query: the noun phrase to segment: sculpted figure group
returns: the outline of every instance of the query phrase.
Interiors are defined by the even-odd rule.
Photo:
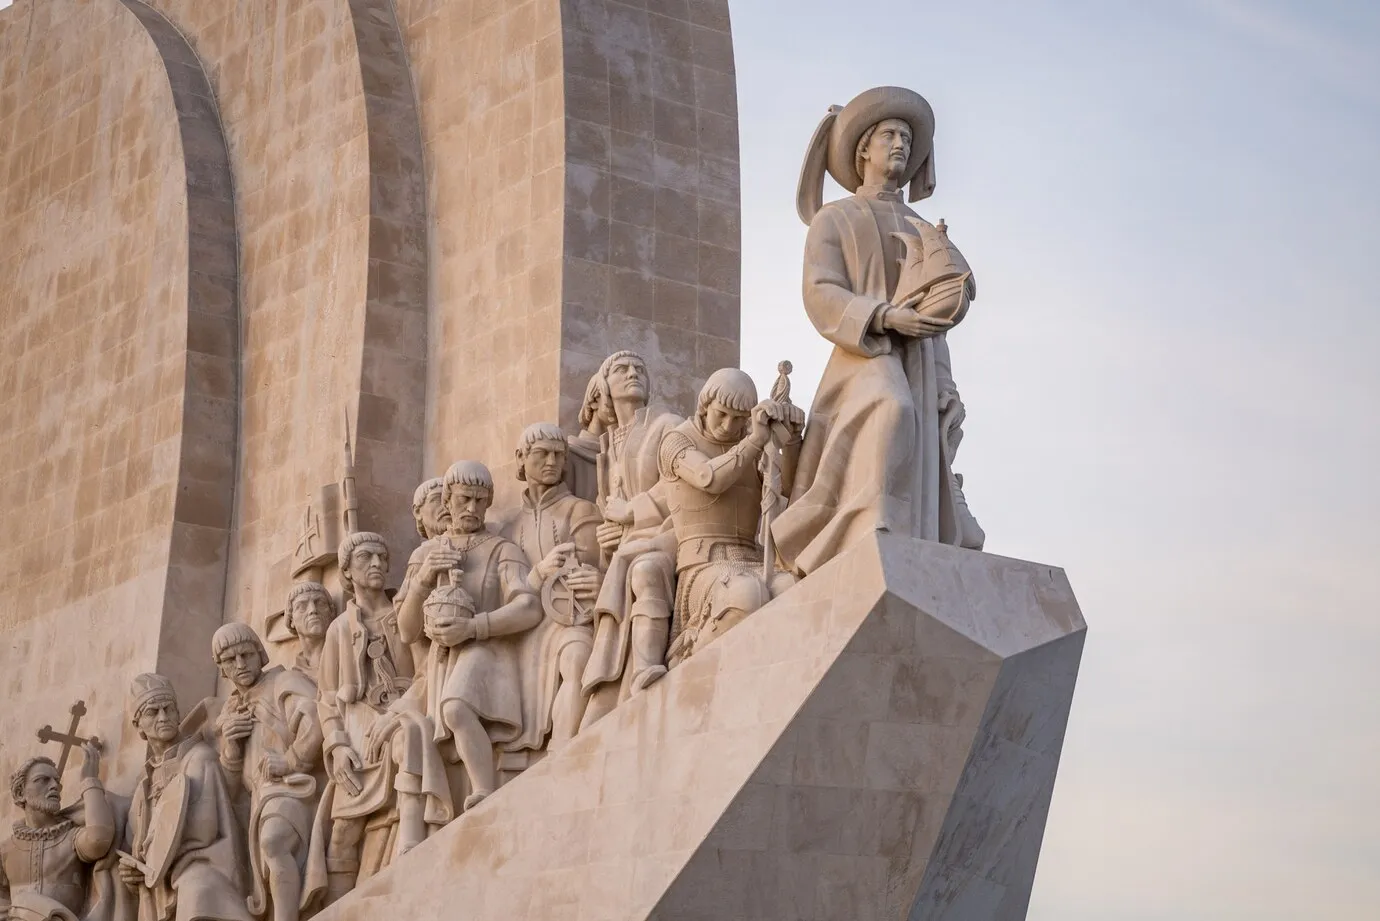
[[[390,591],[391,550],[379,533],[351,532],[337,550],[343,603],[319,582],[299,581],[287,594],[283,623],[298,645],[291,664],[273,666],[257,632],[241,623],[219,629],[208,652],[228,690],[182,717],[169,680],[147,673],[134,679],[127,708],[150,757],[126,811],[100,787],[96,746],[85,746],[80,805],[61,809],[58,771],[47,758],[30,759],[10,781],[25,818],[0,848],[0,915],[13,919],[137,919],[141,921],[296,921],[332,902],[637,694],[867,534],[878,529],[980,549],[984,539],[951,468],[965,413],[952,378],[946,333],[965,316],[976,286],[943,224],[929,225],[901,201],[924,198],[934,189],[933,116],[926,101],[908,90],[882,86],[830,111],[810,144],[797,203],[809,227],[803,294],[810,319],[835,348],[809,416],[790,402],[785,370],[765,400],[746,373],[729,367],[709,376],[688,419],[655,403],[647,362],[631,350],[610,354],[588,384],[576,434],[549,422],[529,425],[514,446],[521,501],[493,515],[494,481],[485,463],[465,459],[417,487],[412,508],[421,543],[407,560],[397,592]],[[820,201],[826,170],[851,194],[827,206]]]

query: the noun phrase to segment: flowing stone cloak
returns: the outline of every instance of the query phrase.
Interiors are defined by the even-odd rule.
[[[572,494],[567,486],[559,484],[545,492],[535,506],[527,491],[522,492],[520,509],[505,518],[499,529],[501,534],[520,548],[533,567],[558,545],[572,541],[576,548],[575,555],[579,563],[598,568],[601,556],[596,533],[602,518],[593,503]],[[559,685],[559,659],[566,646],[577,643],[592,647],[594,630],[591,624],[567,626],[554,620],[544,610],[542,622],[523,636],[521,667],[535,673],[537,681],[537,707],[530,723],[525,722],[520,736],[503,747],[507,750],[540,749],[552,730],[552,708]],[[529,576],[528,582],[535,592],[538,588]]]
[[[323,860],[309,860],[309,854],[324,855],[325,842],[312,842],[318,784],[314,775],[320,763],[323,737],[317,711],[317,686],[299,672],[278,666],[266,670],[253,688],[207,702],[208,722],[213,726],[224,708],[241,700],[254,716],[255,727],[244,743],[244,761],[239,772],[226,769],[227,778],[240,780],[250,797],[247,843],[252,889],[247,906],[256,917],[265,915],[269,906],[266,868],[257,840],[265,819],[276,816],[287,822],[300,836],[303,846],[298,854],[298,869],[304,880],[299,908],[306,909],[326,887],[326,868]],[[269,780],[261,766],[269,753],[285,757],[291,773],[277,780]]]
[[[938,410],[939,394],[955,391],[945,336],[913,339],[876,331],[875,317],[895,293],[903,247],[892,233],[919,234],[905,219],[916,214],[901,201],[901,194],[862,186],[856,195],[825,205],[810,224],[805,253],[803,296],[807,313],[818,331],[835,346],[811,407],[790,504],[774,521],[772,531],[780,557],[799,574],[808,574],[873,529],[952,544],[959,541],[947,462],[941,451]]]
[[[425,819],[429,825],[444,825],[454,814],[445,767],[431,739],[433,728],[425,715],[395,701],[413,683],[413,654],[400,638],[394,613],[384,618],[380,633],[370,634],[358,605],[352,600],[328,628],[322,652],[318,706],[325,738],[324,753],[328,761],[335,747],[346,743],[364,760],[367,731],[386,709],[393,708],[402,718],[391,743],[393,753],[400,758],[410,791],[426,795]],[[333,818],[362,818],[393,810],[395,787],[400,779],[393,759],[387,752],[376,764],[365,764],[361,772],[362,790],[353,797],[337,784],[329,784]],[[380,706],[369,701],[370,689],[382,681],[367,650],[371,639],[384,642],[383,651],[396,672],[392,700]]]
[[[238,830],[229,793],[216,752],[196,734],[172,746],[161,760],[150,760],[132,798],[130,825],[132,854],[143,861],[153,845],[165,835],[175,835],[172,865],[153,888],[139,887],[138,921],[251,921],[243,891]],[[156,803],[172,783],[185,783],[187,805],[180,829],[152,823]]]
[[[450,649],[433,641],[427,668],[427,712],[434,724],[436,741],[443,744],[452,736],[441,717],[442,705],[449,700],[461,700],[485,722],[490,738],[497,744],[515,743],[524,738],[528,726],[539,721],[540,703],[538,668],[524,668],[524,635],[540,622],[540,605],[534,605],[536,616],[511,604],[516,600],[533,594],[527,582],[530,565],[519,546],[491,531],[465,552],[461,585],[476,603],[477,617],[487,621],[488,639],[469,641]],[[422,546],[433,547],[443,538],[436,538]],[[452,544],[464,540],[467,536],[451,536]]]

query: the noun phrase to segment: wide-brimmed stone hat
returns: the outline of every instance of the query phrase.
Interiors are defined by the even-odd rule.
[[[883,86],[870,89],[858,95],[837,114],[830,134],[827,153],[827,167],[830,174],[841,187],[852,193],[863,183],[856,164],[857,146],[865,132],[885,119],[895,118],[905,121],[912,129],[912,145],[905,172],[897,184],[902,187],[912,181],[921,169],[932,148],[934,131],[934,116],[930,104],[916,92],[901,87]]]
[[[797,195],[797,207],[800,218],[808,224],[822,206],[823,177],[826,170],[840,186],[852,194],[863,184],[857,165],[857,146],[868,129],[889,118],[902,119],[912,128],[912,143],[908,162],[897,186],[910,186],[909,200],[916,201],[926,198],[934,191],[933,144],[935,121],[932,108],[920,94],[902,87],[882,86],[863,91],[844,107],[831,106],[811,140],[802,169]]]

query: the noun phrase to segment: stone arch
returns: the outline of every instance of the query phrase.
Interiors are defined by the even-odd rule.
[[[119,0],[142,24],[162,59],[177,115],[185,170],[188,249],[186,356],[180,451],[169,558],[156,668],[175,681],[185,703],[215,691],[214,671],[206,666],[212,632],[222,623],[225,604],[228,549],[233,516],[239,436],[240,314],[238,292],[238,253],[233,184],[226,141],[215,98],[206,73],[186,38],[160,13],[139,0]]]

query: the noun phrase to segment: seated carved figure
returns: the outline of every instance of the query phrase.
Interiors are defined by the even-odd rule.
[[[404,641],[419,642],[423,636],[432,641],[425,679],[425,710],[435,725],[435,738],[445,758],[463,763],[471,789],[463,805],[468,810],[494,791],[498,783],[493,745],[516,742],[538,719],[540,700],[535,671],[521,668],[523,635],[543,619],[539,600],[528,584],[529,564],[520,547],[485,527],[485,517],[493,496],[493,479],[486,466],[476,461],[459,461],[446,472],[444,497],[452,518],[450,531],[423,544],[406,578],[411,587],[401,607],[399,625]]]
[[[208,719],[216,726],[221,764],[229,782],[242,788],[249,800],[247,847],[252,890],[247,906],[258,919],[271,915],[274,921],[296,921],[300,911],[312,908],[325,889],[325,866],[307,861],[319,791],[314,773],[321,760],[323,736],[317,712],[317,687],[300,672],[277,666],[267,669],[268,655],[257,633],[249,625],[234,623],[220,627],[212,638],[212,656],[221,673],[234,687],[228,695],[207,701]]]
[[[130,691],[129,710],[140,737],[148,742],[150,757],[133,796],[128,828],[128,856],[121,855],[119,874],[124,883],[138,894],[138,921],[251,921],[246,904],[243,868],[237,845],[238,825],[216,751],[192,727],[183,727],[171,681],[158,674],[142,674],[136,677]]]
[[[425,839],[431,828],[443,825],[454,816],[444,765],[433,743],[431,723],[403,697],[414,678],[413,655],[399,633],[397,612],[384,590],[389,553],[381,535],[361,531],[344,539],[338,554],[343,579],[354,595],[329,628],[321,661],[318,706],[325,739],[323,749],[331,778],[324,795],[330,797],[331,831],[327,853],[328,903],[348,891],[357,881],[375,873]]]
[[[773,438],[772,423],[778,423],[784,441],[803,426],[803,414],[794,406],[769,400],[758,403],[755,385],[747,373],[731,368],[714,372],[700,391],[696,415],[667,434],[661,442],[659,460],[662,482],[677,541],[676,632],[667,659],[673,666],[771,600],[771,591],[763,567],[763,549],[757,542],[762,512],[763,480],[760,466],[763,450]]]
[[[77,921],[87,904],[92,865],[107,855],[115,835],[115,820],[99,778],[99,749],[89,741],[83,748],[81,808],[61,808],[61,783],[55,763],[47,757],[29,758],[10,777],[10,792],[15,804],[23,808],[23,820],[14,824],[12,837],[0,844],[0,917],[18,921]]]
[[[596,532],[608,565],[597,601],[594,648],[582,682],[590,699],[582,724],[589,725],[612,710],[614,706],[664,676],[674,585],[674,536],[666,521],[666,507],[651,493],[659,478],[657,459],[661,438],[684,420],[649,404],[650,380],[644,360],[631,351],[620,351],[608,357],[599,370],[603,397],[612,409],[613,426],[602,434],[599,461],[599,505],[605,519]]]
[[[522,549],[532,566],[527,583],[542,599],[545,618],[526,638],[521,666],[535,671],[540,707],[535,724],[525,727],[519,744],[526,748],[555,750],[577,733],[586,702],[581,683],[593,644],[592,611],[601,580],[597,527],[603,520],[593,502],[574,496],[564,480],[568,464],[567,439],[554,423],[537,423],[524,430],[517,448],[518,478],[526,483],[519,508],[505,517],[499,531]]]

